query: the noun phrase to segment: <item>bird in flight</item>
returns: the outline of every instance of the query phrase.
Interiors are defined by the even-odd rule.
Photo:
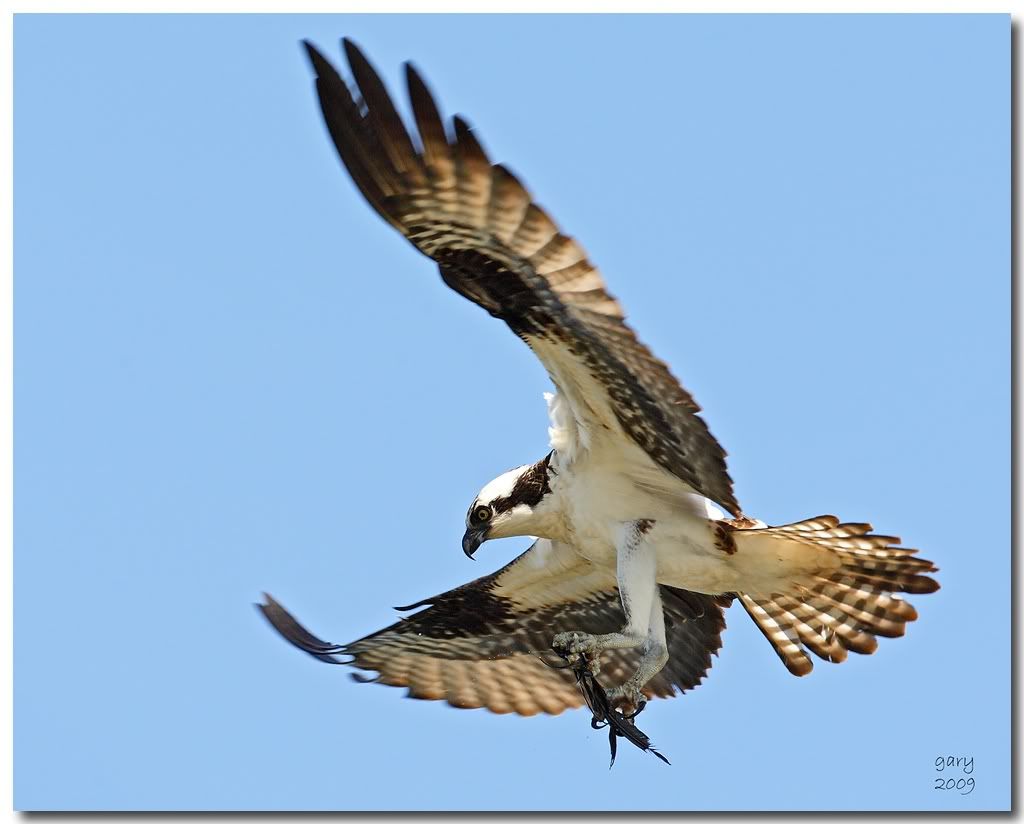
[[[865,523],[845,523],[830,514],[775,527],[744,515],[735,497],[723,449],[712,435],[691,396],[627,325],[622,308],[578,242],[562,231],[507,168],[491,162],[467,121],[456,115],[447,126],[426,84],[411,63],[404,69],[416,130],[407,130],[381,79],[355,43],[342,41],[355,85],[348,83],[316,48],[306,42],[326,127],[352,180],[373,209],[437,266],[444,283],[506,324],[540,358],[556,389],[546,396],[550,420],[548,454],[498,476],[483,487],[468,508],[462,548],[470,558],[489,539],[533,535],[536,543],[500,571],[400,610],[420,610],[369,636],[343,646],[328,645],[308,633],[270,596],[260,608],[289,640],[324,661],[375,671],[377,683],[408,687],[411,696],[523,715],[560,712],[583,702],[572,673],[546,665],[543,655],[551,649],[602,678],[612,704],[635,712],[648,697],[669,697],[701,682],[720,646],[725,608],[738,599],[790,672],[801,677],[812,671],[812,656],[834,663],[877,649],[877,637],[900,637],[917,613],[898,593],[929,593],[938,589],[932,564]]]

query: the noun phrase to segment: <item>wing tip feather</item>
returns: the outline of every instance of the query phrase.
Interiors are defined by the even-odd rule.
[[[361,49],[352,38],[344,35],[341,39],[342,48],[350,66],[354,69],[356,63],[364,65],[372,70],[372,66]]]

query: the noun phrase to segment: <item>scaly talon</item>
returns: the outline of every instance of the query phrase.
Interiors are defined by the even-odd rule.
[[[627,683],[608,690],[608,699],[610,705],[617,708],[629,719],[640,713],[646,704],[646,700],[641,690],[632,684]]]
[[[566,659],[572,666],[577,667],[581,662],[593,677],[599,675],[601,669],[600,652],[597,648],[596,638],[586,633],[571,631],[557,634],[552,641],[552,648]]]
[[[556,652],[572,659],[576,656],[590,656],[597,651],[595,637],[581,632],[571,631],[557,634],[553,639],[552,647]]]

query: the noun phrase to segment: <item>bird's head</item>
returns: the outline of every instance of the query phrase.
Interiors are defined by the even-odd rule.
[[[552,489],[555,473],[551,463],[553,452],[549,454],[539,462],[518,467],[502,474],[484,486],[471,505],[466,518],[466,531],[463,538],[463,550],[471,558],[480,545],[488,539],[527,535],[545,537],[552,519],[558,514]]]

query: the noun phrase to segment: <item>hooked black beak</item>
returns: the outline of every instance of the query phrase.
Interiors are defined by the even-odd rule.
[[[487,527],[481,527],[479,528],[470,528],[466,530],[462,542],[463,550],[467,557],[472,559],[474,554],[479,547],[487,538]]]

